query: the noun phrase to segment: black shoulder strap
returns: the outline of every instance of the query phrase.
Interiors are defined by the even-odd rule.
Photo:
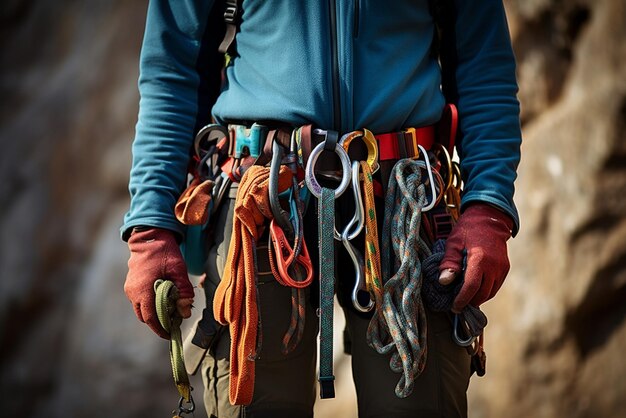
[[[434,42],[434,52],[438,55],[442,70],[442,89],[447,102],[456,104],[458,101],[458,95],[456,77],[456,72],[458,59],[456,45],[456,11],[455,0],[429,0],[429,4],[436,26],[436,34]]]
[[[224,38],[218,49],[220,53],[227,53],[230,55],[236,55],[236,47],[235,38],[238,31],[241,18],[241,4],[242,0],[225,0],[224,20],[226,25],[226,30]]]

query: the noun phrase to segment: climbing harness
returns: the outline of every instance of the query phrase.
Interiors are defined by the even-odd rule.
[[[240,182],[235,205],[234,226],[224,273],[215,295],[214,308],[217,321],[229,325],[231,340],[231,373],[229,397],[232,404],[249,404],[254,390],[254,362],[260,350],[262,339],[258,308],[256,244],[267,226],[269,263],[274,277],[282,285],[291,287],[291,320],[282,340],[282,351],[285,355],[293,350],[303,338],[306,306],[305,288],[313,281],[314,271],[304,238],[303,218],[308,194],[317,197],[318,215],[320,305],[318,311],[320,326],[319,382],[321,398],[334,398],[332,330],[334,289],[334,240],[341,242],[353,262],[356,279],[351,292],[352,305],[360,313],[375,310],[367,332],[367,343],[381,354],[391,353],[390,368],[401,375],[395,390],[397,397],[407,397],[413,389],[414,380],[422,372],[426,358],[426,319],[423,299],[424,263],[433,256],[432,245],[456,219],[460,201],[461,178],[458,164],[451,160],[448,147],[435,142],[434,127],[411,128],[401,132],[375,135],[365,129],[343,135],[309,126],[288,130],[271,130],[255,123],[250,129],[232,125],[225,135],[222,129],[219,141],[205,141],[209,151],[228,149],[227,158],[219,159],[219,169],[207,164],[215,179],[212,194],[214,201],[219,181]],[[350,220],[338,231],[335,224],[335,202],[351,185],[355,211]],[[457,342],[476,346],[469,320],[464,316],[455,323]],[[386,188],[381,252],[379,245],[375,198]],[[384,181],[385,169],[389,175],[389,183],[378,187],[373,175],[379,170]],[[324,150],[338,155],[339,164],[318,158]],[[352,243],[364,230],[365,249],[357,249]],[[322,186],[318,179],[323,177],[339,184],[335,189]],[[357,139],[362,139],[352,162],[348,152]],[[217,161],[200,152],[201,160]]]
[[[154,283],[156,312],[160,323],[164,330],[170,334],[170,358],[174,381],[180,395],[180,399],[178,405],[177,410],[173,411],[174,418],[193,412],[195,408],[195,404],[191,394],[192,389],[185,367],[183,354],[182,335],[180,327],[183,318],[176,312],[176,302],[179,298],[177,289],[172,281],[159,279]]]

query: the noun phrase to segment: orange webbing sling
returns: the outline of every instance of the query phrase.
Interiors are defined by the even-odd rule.
[[[246,171],[241,180],[238,191],[234,210],[233,229],[223,277],[216,290],[214,301],[214,312],[216,320],[225,325],[229,325],[231,339],[230,358],[230,381],[229,398],[232,405],[246,405],[251,403],[254,391],[255,369],[255,360],[257,354],[258,312],[256,286],[257,271],[256,260],[256,246],[266,220],[272,218],[268,190],[270,168],[253,166]],[[292,186],[292,173],[286,166],[282,166],[279,175],[279,193]]]

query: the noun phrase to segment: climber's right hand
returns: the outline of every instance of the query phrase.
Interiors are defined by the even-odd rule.
[[[156,280],[161,279],[171,280],[178,289],[179,297],[177,304],[179,314],[184,318],[188,318],[191,314],[191,305],[193,301],[194,293],[193,287],[189,279],[186,266],[178,245],[174,232],[165,229],[155,228],[140,229],[136,228],[129,237],[128,244],[130,251],[130,257],[128,263],[128,272],[124,286],[124,290],[134,309],[137,318],[148,325],[156,334],[165,339],[169,339],[169,334],[161,327],[156,313],[154,284]]]

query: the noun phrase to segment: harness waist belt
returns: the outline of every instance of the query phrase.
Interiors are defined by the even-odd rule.
[[[418,145],[422,145],[426,150],[430,150],[435,140],[435,125],[416,128],[410,128],[404,131],[374,135],[378,143],[379,161],[397,160],[405,158],[416,158],[419,154]]]

